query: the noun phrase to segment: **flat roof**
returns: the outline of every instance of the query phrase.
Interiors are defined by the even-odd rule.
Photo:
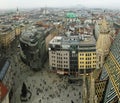
[[[78,36],[68,36],[70,37],[62,36],[56,36],[51,40],[49,44],[58,45],[79,45],[83,46],[90,45],[95,45],[96,44],[96,40],[95,40],[94,36],[88,35],[78,35],[80,36],[76,35]]]
[[[61,43],[61,41],[63,37],[61,36],[55,36],[49,43],[49,44],[53,44],[60,45]]]

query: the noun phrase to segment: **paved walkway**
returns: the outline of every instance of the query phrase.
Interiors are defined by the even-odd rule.
[[[71,101],[73,101],[73,103],[78,103],[82,103],[81,97],[82,93],[81,95],[82,90],[82,86],[70,84],[68,82],[67,77],[60,77],[56,74],[54,73],[48,72],[48,70],[43,68],[43,70],[38,72],[31,72],[33,71],[29,70],[29,67],[25,65],[21,62],[19,65],[21,69],[19,77],[19,80],[16,81],[19,86],[17,85],[18,86],[16,91],[14,95],[14,103],[72,103]],[[21,102],[20,99],[21,90],[23,82],[26,84],[27,88],[32,94],[31,98],[26,102]],[[47,63],[45,68],[47,68],[47,64],[48,65]]]

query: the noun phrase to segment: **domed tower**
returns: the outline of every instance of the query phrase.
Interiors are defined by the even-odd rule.
[[[76,14],[72,12],[68,12],[66,15],[66,21],[69,22],[73,22],[77,20],[77,15]]]
[[[100,25],[99,26],[100,29],[99,34],[100,32],[96,45],[96,55],[97,59],[96,57],[97,63],[97,67],[96,65],[97,69],[103,68],[101,67],[103,66],[106,56],[108,55],[110,46],[111,45],[110,34],[110,29],[109,24],[106,22],[105,17],[104,19],[100,21]]]

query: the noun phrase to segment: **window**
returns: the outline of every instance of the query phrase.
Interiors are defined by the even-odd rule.
[[[52,66],[55,66],[54,62],[53,64],[52,62]]]
[[[66,61],[64,61],[64,63],[69,63]]]
[[[93,63],[96,63],[96,61],[93,61]]]
[[[96,65],[93,65],[93,67],[96,67]]]
[[[100,67],[101,67],[100,63],[99,66]]]
[[[80,60],[84,60],[84,58],[80,58]]]
[[[83,52],[81,55],[80,53],[80,56],[84,56]]]
[[[55,54],[54,50],[53,52],[52,50],[52,54]]]
[[[101,61],[101,56],[99,56],[99,61]]]
[[[96,53],[93,53],[93,55],[96,55]]]

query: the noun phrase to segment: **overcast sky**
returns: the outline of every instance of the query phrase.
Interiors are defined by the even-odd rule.
[[[120,0],[0,0],[0,9],[1,9],[18,8],[16,7],[21,8],[26,8],[41,7],[46,7],[44,6],[51,7],[59,7],[70,6],[74,6],[78,4],[80,4],[86,7],[97,7],[112,8],[119,8],[120,10]]]

